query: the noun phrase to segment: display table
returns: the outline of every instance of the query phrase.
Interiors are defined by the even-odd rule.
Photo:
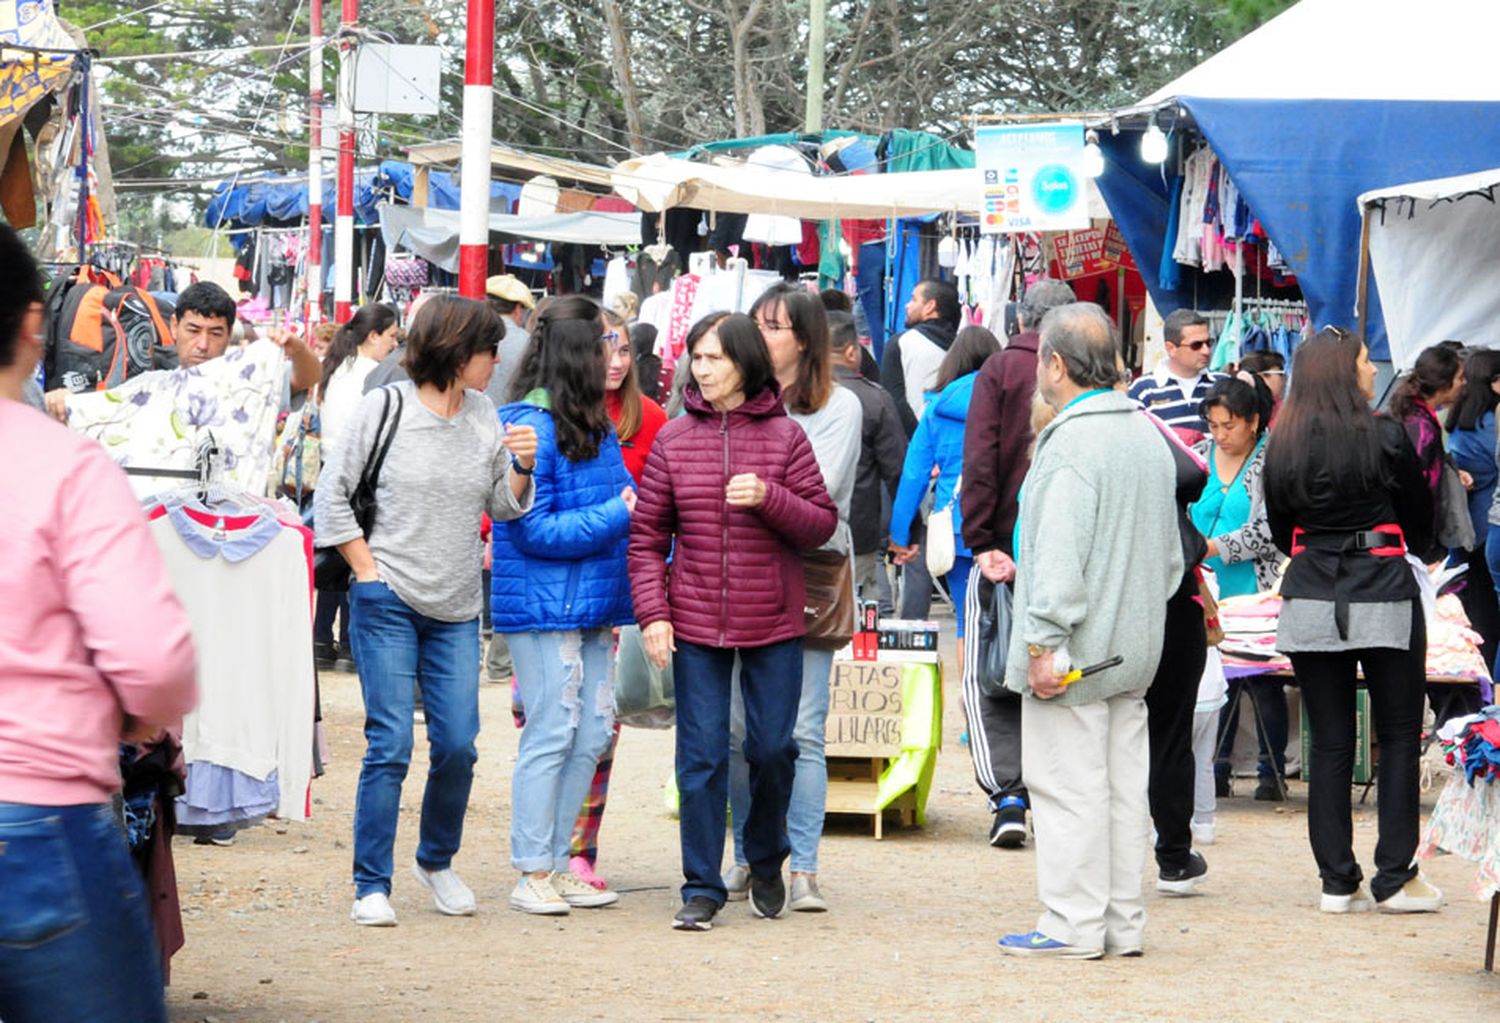
[[[1467,782],[1462,769],[1451,772],[1434,809],[1417,852],[1418,858],[1425,859],[1443,851],[1475,863],[1477,867],[1473,888],[1480,898],[1490,898],[1490,909],[1485,956],[1485,970],[1494,972],[1497,930],[1500,925],[1500,784],[1479,781],[1472,786]]]
[[[906,826],[925,824],[925,811],[941,742],[942,712],[942,666],[937,652],[880,651],[876,661],[856,661],[841,652],[834,662],[830,680],[830,705],[825,738],[829,781],[826,809],[829,814],[851,814],[872,817],[874,837],[883,838],[885,812],[895,809]]]

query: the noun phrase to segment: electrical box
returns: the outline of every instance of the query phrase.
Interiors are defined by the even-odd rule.
[[[442,64],[441,47],[366,42],[358,47],[355,64],[354,105],[356,111],[381,114],[438,115],[439,111]]]

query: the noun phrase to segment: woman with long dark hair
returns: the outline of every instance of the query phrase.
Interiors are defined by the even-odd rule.
[[[532,341],[512,384],[513,401],[498,411],[506,427],[529,426],[538,436],[534,505],[525,517],[494,526],[491,605],[494,631],[506,636],[526,717],[512,780],[511,861],[520,874],[509,905],[523,912],[549,915],[612,904],[618,894],[578,877],[571,865],[574,827],[601,758],[615,733],[612,683],[613,628],[632,621],[625,553],[636,495],[604,402],[608,355],[598,307],[586,297],[567,296],[552,303],[535,318]]]
[[[994,333],[978,325],[961,329],[939,367],[922,416],[909,443],[899,488],[893,503],[890,522],[890,542],[897,564],[906,564],[919,555],[919,546],[912,542],[911,527],[921,503],[932,484],[933,469],[938,471],[933,507],[938,510],[951,507],[955,558],[946,580],[957,618],[958,662],[963,665],[967,588],[973,561],[972,552],[963,544],[958,490],[962,467],[964,435],[972,393],[979,369],[989,356],[1001,350]]]
[[[805,584],[801,553],[825,543],[838,526],[838,516],[807,436],[787,415],[766,343],[752,318],[714,313],[695,324],[686,341],[694,381],[684,388],[686,413],[663,427],[648,459],[629,547],[630,585],[646,653],[660,667],[673,663],[677,705],[676,760],[683,870],[682,907],[672,926],[681,930],[706,931],[728,896],[720,875],[730,771],[732,674],[739,663],[741,694],[747,710],[742,744],[749,762],[747,806],[736,806],[734,817],[751,874],[749,894],[755,914],[774,918],[788,902],[780,867],[788,854],[789,809],[798,771],[794,729],[799,721],[803,659]]]
[[[1450,454],[1457,468],[1468,473],[1473,482],[1469,490],[1469,509],[1475,532],[1476,546],[1468,555],[1469,569],[1460,595],[1471,623],[1483,638],[1486,656],[1500,664],[1500,608],[1492,571],[1500,568],[1500,535],[1493,535],[1492,519],[1500,520],[1500,509],[1494,508],[1497,478],[1496,445],[1496,409],[1500,402],[1500,352],[1484,349],[1471,350],[1465,364],[1465,384],[1462,394],[1449,410],[1446,421]]]
[[[667,420],[664,410],[653,400],[641,393],[635,360],[626,323],[615,311],[602,308],[603,340],[607,356],[604,394],[606,410],[618,438],[626,470],[638,486],[656,435]],[[575,876],[602,891],[608,886],[596,872],[598,857],[598,837],[606,804],[620,727],[616,722],[608,746],[599,759],[589,790],[572,833],[570,869]]]
[[[358,308],[350,321],[336,328],[322,360],[322,377],[315,399],[318,403],[320,457],[325,464],[336,450],[348,422],[363,396],[366,379],[396,347],[399,331],[395,309],[382,303],[371,303]],[[353,666],[349,632],[347,592],[319,591],[314,622],[315,652],[319,669],[333,668],[341,658],[352,671]],[[336,618],[340,621],[339,641],[335,645],[333,629]]]
[[[349,594],[351,633],[365,707],[367,744],[356,794],[354,824],[355,923],[391,927],[398,921],[389,901],[401,792],[412,752],[414,689],[420,686],[429,745],[429,761],[413,875],[445,915],[470,915],[476,910],[473,893],[450,867],[459,849],[477,755],[482,551],[478,525],[485,511],[498,524],[523,515],[530,505],[538,439],[530,426],[502,427],[484,393],[504,327],[484,303],[445,295],[431,299],[413,319],[403,362],[410,379],[375,389],[363,398],[315,492],[317,545],[339,548],[355,576]],[[375,495],[377,516],[367,536],[350,503],[378,441],[384,457]]]
[[[817,554],[848,559],[852,592],[852,533],[848,522],[861,445],[863,412],[857,396],[833,381],[831,344],[825,309],[817,293],[783,282],[765,291],[752,306],[751,315],[765,340],[787,413],[805,432],[828,490],[839,511],[839,525]],[[789,909],[804,912],[824,912],[828,907],[817,885],[818,855],[826,809],[827,775],[824,743],[829,705],[829,686],[834,650],[805,645],[802,653],[801,696],[795,733],[799,750],[787,826],[791,849]],[[742,822],[749,799],[748,763],[743,750],[742,702],[736,702],[732,726],[730,793],[733,820]],[[735,823],[735,864],[725,882],[731,899],[745,898],[751,873],[741,824]]]
[[[1280,412],[1265,455],[1265,502],[1273,540],[1292,559],[1283,580],[1277,647],[1290,655],[1311,729],[1308,834],[1322,881],[1322,911],[1340,913],[1378,909],[1391,912],[1435,911],[1442,905],[1442,893],[1423,878],[1413,860],[1419,831],[1419,764],[1425,676],[1426,630],[1419,588],[1404,555],[1430,547],[1434,527],[1432,501],[1411,441],[1399,421],[1371,413],[1376,371],[1363,344],[1349,332],[1329,327],[1298,348],[1294,358],[1293,387]],[[1355,735],[1355,694],[1361,669],[1369,695],[1376,737],[1380,745],[1377,868],[1367,896],[1352,846],[1350,797]]]

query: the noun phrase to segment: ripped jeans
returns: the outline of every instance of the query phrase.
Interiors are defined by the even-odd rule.
[[[612,629],[605,628],[585,631],[512,633],[506,635],[526,716],[512,782],[511,858],[514,867],[523,872],[568,870],[574,825],[591,785],[598,761],[610,745],[614,723],[614,669]]]

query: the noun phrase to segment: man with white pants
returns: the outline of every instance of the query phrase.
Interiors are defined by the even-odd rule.
[[[1014,623],[1007,667],[1006,687],[1023,694],[1022,723],[1023,770],[1031,799],[1041,916],[1035,931],[1002,936],[999,948],[1008,954],[1093,959],[1108,953],[1132,956],[1141,954],[1145,912],[1141,883],[1148,847],[1148,734],[1144,697],[1161,657],[1167,601],[1183,577],[1183,556],[1176,526],[1175,464],[1155,425],[1115,386],[1119,380],[1112,326],[1102,309],[1090,303],[1074,303],[1051,310],[1041,322],[1037,390],[1059,415],[1039,436],[1021,502]],[[1069,670],[1093,668],[1118,658],[1118,663],[1076,679]]]

